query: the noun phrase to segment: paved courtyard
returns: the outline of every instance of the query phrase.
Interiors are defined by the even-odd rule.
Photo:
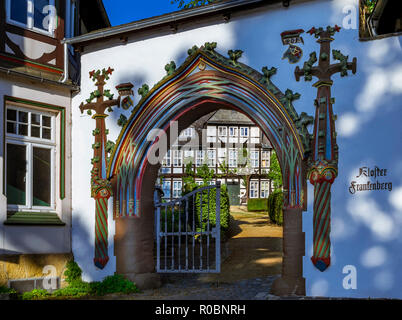
[[[279,299],[269,294],[272,283],[281,274],[282,250],[282,227],[271,224],[266,213],[250,213],[239,207],[233,207],[232,212],[233,220],[230,227],[231,238],[223,245],[221,274],[188,274],[162,275],[163,286],[159,289],[147,290],[143,293],[117,297],[121,299],[136,299],[191,300],[254,300]],[[116,298],[116,295],[109,298]]]

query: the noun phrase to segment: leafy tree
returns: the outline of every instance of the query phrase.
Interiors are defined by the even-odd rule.
[[[220,0],[171,0],[171,4],[178,4],[178,8],[183,9],[191,8],[209,4],[219,2],[217,1],[222,1]]]
[[[253,174],[256,173],[256,169],[252,167],[250,156],[248,151],[247,148],[243,148],[238,150],[237,158],[237,162],[238,168],[236,172],[237,173],[241,176],[243,186],[247,187],[246,188],[245,198],[247,202],[248,201],[249,195],[249,191],[250,181]]]
[[[203,163],[201,167],[197,168],[197,176],[201,178],[203,180],[203,184],[206,185],[214,178],[215,171],[214,170],[209,168],[207,163]]]
[[[275,191],[281,188],[283,183],[282,180],[282,174],[280,165],[277,157],[276,152],[272,152],[270,159],[270,167],[267,176],[271,181],[273,181]]]
[[[363,4],[366,8],[368,13],[372,13],[372,11],[373,11],[378,0],[363,0]]]
[[[193,169],[193,165],[192,161],[190,161],[186,163],[185,172],[186,176],[183,177],[183,194],[186,194],[193,191],[193,190],[197,188],[197,185],[195,181],[195,173]]]

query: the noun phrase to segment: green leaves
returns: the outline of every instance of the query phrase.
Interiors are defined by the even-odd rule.
[[[273,181],[274,186],[275,190],[280,189],[282,186],[282,174],[280,165],[277,156],[275,152],[272,152],[270,159],[270,166],[268,174],[267,173],[267,178]]]
[[[66,264],[66,270],[64,273],[66,279],[65,279],[67,283],[72,283],[72,282],[77,280],[81,280],[82,271],[81,269],[75,261],[71,260]]]
[[[243,51],[241,50],[230,50],[229,49],[228,54],[231,60],[230,61],[232,65],[236,66],[239,64],[237,63],[238,59],[242,56]]]
[[[283,224],[283,194],[282,190],[279,189],[270,194],[270,195],[268,199],[268,212],[271,222],[281,225]]]
[[[184,9],[196,7],[209,4],[214,3],[221,1],[222,0],[171,0],[171,4],[177,4],[179,9]]]
[[[175,71],[176,69],[176,65],[174,61],[171,61],[171,62],[165,65],[165,71],[167,72],[167,76],[168,76],[172,75]]]
[[[188,52],[189,57],[190,56],[194,54],[198,51],[198,48],[195,44],[192,48],[188,49],[187,54]]]
[[[214,173],[215,173],[213,169],[210,169],[207,163],[205,163],[201,165],[203,166],[197,168],[197,176],[199,177],[203,180],[203,184],[206,185],[214,178]]]
[[[138,89],[138,94],[141,95],[142,99],[143,98],[148,94],[149,90],[149,86],[147,84],[143,84],[141,88]]]
[[[368,13],[372,13],[378,0],[367,0],[363,1],[363,4]]]
[[[349,57],[342,54],[340,50],[333,50],[332,53],[333,53],[333,57],[335,60],[339,60],[341,65],[341,77],[347,76],[348,74],[348,59]]]
[[[118,126],[123,127],[124,127],[127,122],[127,117],[125,115],[121,114],[119,119],[117,121]]]
[[[273,67],[269,69],[265,66],[262,68],[263,76],[261,80],[262,83],[266,84],[270,83],[270,78],[277,73],[277,68]]]
[[[211,52],[212,52],[216,49],[217,45],[217,42],[206,42],[204,45],[205,50]]]

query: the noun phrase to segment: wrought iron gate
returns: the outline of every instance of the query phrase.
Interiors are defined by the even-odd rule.
[[[160,273],[220,273],[220,182],[216,182],[218,184],[202,187],[177,199],[165,203],[161,202],[160,194],[156,189],[154,194],[155,210],[156,261],[156,271]]]

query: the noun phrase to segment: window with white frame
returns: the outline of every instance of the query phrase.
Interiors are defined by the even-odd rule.
[[[6,191],[8,210],[12,211],[17,210],[48,210],[55,209],[55,155],[56,151],[55,126],[56,114],[49,112],[42,111],[12,106],[7,106],[6,111]]]
[[[259,150],[251,150],[250,153],[250,158],[251,166],[254,168],[258,168],[259,166]]]
[[[216,142],[216,126],[207,126],[207,142]]]
[[[267,180],[262,180],[260,183],[260,197],[263,198],[268,198],[269,194],[269,190],[270,182]]]
[[[168,150],[165,155],[162,161],[162,166],[166,167],[170,167],[171,165],[171,150]]]
[[[232,143],[237,143],[238,141],[238,127],[229,127],[229,142]]]
[[[173,198],[179,198],[181,196],[182,192],[182,181],[180,180],[174,180],[173,183]]]
[[[189,149],[185,149],[187,150],[184,150],[184,158],[183,156],[184,160],[183,161],[185,165],[191,162],[192,163],[194,163],[194,150]]]
[[[238,137],[238,127],[229,127],[229,136],[232,137]]]
[[[218,148],[218,163],[220,164],[224,164],[222,163],[226,162],[226,148]]]
[[[222,135],[222,137],[227,136],[227,127],[225,126],[219,126],[218,129],[218,134],[221,138]]]
[[[261,167],[264,168],[269,168],[270,164],[269,162],[270,160],[270,151],[268,150],[262,150],[261,153]]]
[[[237,163],[238,155],[237,149],[233,148],[230,148],[229,151],[229,167],[237,167]]]
[[[172,150],[173,156],[173,166],[176,167],[182,167],[182,151],[180,150]]]
[[[163,197],[164,198],[170,199],[171,197],[171,180],[164,179],[162,183],[162,189],[164,194]]]
[[[252,180],[250,182],[250,198],[258,198],[258,181]]]
[[[247,127],[241,127],[240,130],[240,136],[243,137],[248,137],[249,135],[249,128]]]
[[[193,136],[194,132],[194,128],[190,127],[188,128],[187,128],[181,132],[180,137],[189,138]]]
[[[202,166],[203,162],[204,164],[205,151],[203,150],[197,150],[196,153],[196,166],[198,167]]]
[[[258,127],[251,127],[250,130],[250,138],[251,136],[250,141],[252,143],[259,143],[260,141],[260,131]]]
[[[55,0],[7,0],[6,3],[7,23],[13,24],[31,30],[49,35],[53,35],[56,27],[56,16]]]
[[[162,160],[160,171],[163,174],[170,173],[171,169],[171,152],[169,149]]]
[[[227,127],[225,126],[218,126],[218,134],[219,140],[223,142],[227,142]]]
[[[208,159],[208,166],[211,167],[215,167],[216,165],[216,149],[208,149],[207,157]]]

